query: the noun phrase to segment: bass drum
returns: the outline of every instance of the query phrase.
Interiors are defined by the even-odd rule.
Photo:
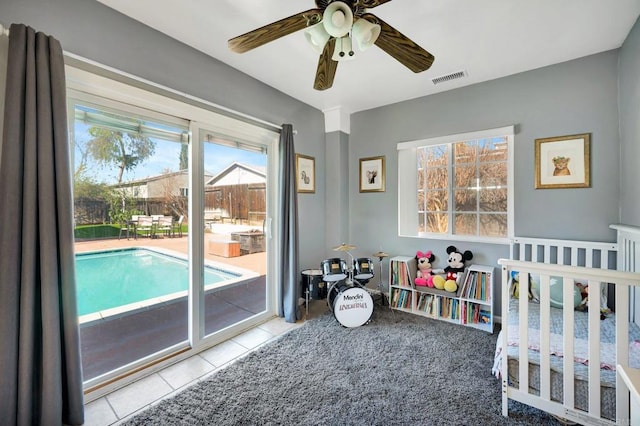
[[[371,318],[373,311],[373,300],[369,292],[362,288],[350,286],[342,282],[340,282],[331,287],[328,293],[328,303],[337,321],[345,327],[357,327],[366,324]]]

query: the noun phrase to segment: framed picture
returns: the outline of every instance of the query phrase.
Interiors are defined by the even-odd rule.
[[[296,184],[297,192],[302,193],[315,193],[315,159],[312,157],[300,154],[296,154]]]
[[[535,189],[563,188],[585,188],[590,186],[590,134],[579,134],[566,136],[535,139]]]
[[[378,157],[360,158],[359,174],[360,188],[360,192],[385,192],[385,156],[380,156]]]

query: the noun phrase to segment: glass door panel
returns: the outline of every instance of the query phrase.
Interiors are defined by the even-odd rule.
[[[204,224],[203,251],[204,255],[203,310],[205,335],[213,334],[266,313],[268,309],[267,262],[268,241],[266,237],[267,213],[268,159],[267,146],[258,144],[242,143],[221,138],[211,131],[200,130],[199,134],[204,164],[204,187],[202,193],[202,216]]]
[[[90,383],[124,371],[188,344],[187,292],[189,279],[188,268],[187,208],[188,204],[188,123],[175,119],[164,121],[151,113],[152,119],[137,112],[105,106],[111,104],[105,100],[105,105],[74,100],[70,115],[74,165],[74,208],[77,292],[84,380]]]

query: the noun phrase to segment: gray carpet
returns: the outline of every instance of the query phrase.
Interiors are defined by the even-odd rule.
[[[500,382],[490,374],[497,336],[465,327],[403,313],[376,306],[370,323],[356,328],[344,328],[329,313],[308,321],[301,327],[243,358],[200,383],[144,411],[128,421],[127,425],[426,425],[558,425],[550,415],[511,401],[509,419],[501,415]]]

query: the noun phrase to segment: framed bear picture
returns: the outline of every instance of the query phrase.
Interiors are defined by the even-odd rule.
[[[362,158],[360,160],[359,174],[360,186],[360,192],[385,192],[385,157],[383,156],[376,157]]]
[[[585,188],[590,187],[590,133],[565,136],[535,139],[535,189],[564,188]]]

